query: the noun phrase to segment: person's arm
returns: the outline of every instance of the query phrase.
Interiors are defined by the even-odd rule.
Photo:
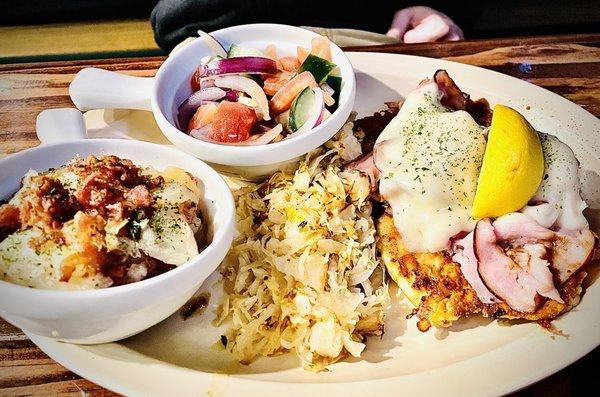
[[[478,14],[480,10],[479,2],[465,0],[461,3],[442,1],[436,1],[422,2],[421,5],[402,8],[395,13],[387,35],[407,43],[412,43],[438,41],[454,41],[464,39],[464,29],[469,32],[471,25]]]
[[[443,20],[432,18],[437,25],[438,32],[433,35],[422,34],[432,27],[423,30],[423,26],[412,33],[414,41],[432,41],[438,39],[463,38],[459,27],[469,22],[477,8],[475,1],[467,0],[452,5],[445,1],[414,2],[385,0],[304,0],[300,2],[296,0],[160,0],[152,12],[151,21],[155,34],[155,38],[160,47],[168,51],[187,37],[195,36],[197,30],[211,31],[232,25],[263,22],[284,23],[284,24],[338,28],[351,28],[383,33],[388,32],[391,22],[404,23],[402,32],[395,37],[401,40],[405,33],[416,28],[425,17],[421,11],[421,18],[414,18],[414,11],[408,19],[404,16],[409,6],[416,4],[427,5],[447,13],[449,18]],[[459,22],[447,34],[439,37],[439,29],[445,29],[444,24],[451,25],[452,20]],[[398,9],[403,14],[399,17]]]
[[[225,27],[240,24],[264,22],[281,23],[293,25],[316,26],[338,28],[353,28],[385,33],[398,6],[395,1],[383,0],[371,0],[367,2],[360,0],[304,0],[300,2],[289,0],[160,0],[152,12],[151,21],[157,43],[164,49],[168,51],[187,37],[196,36],[196,30],[211,31]]]

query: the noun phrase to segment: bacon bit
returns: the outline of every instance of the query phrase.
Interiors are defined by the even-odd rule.
[[[122,202],[118,202],[116,203],[107,205],[106,208],[107,215],[112,218],[116,220],[120,220],[124,219],[125,211],[125,210],[124,206]]]
[[[23,228],[34,225],[40,221],[44,224],[46,223],[47,214],[43,213],[41,207],[39,200],[32,202],[28,200],[24,200],[21,205],[20,214],[20,222]]]
[[[82,209],[91,214],[98,214],[112,217],[116,219],[124,219],[128,217],[131,210],[142,207],[146,207],[151,205],[150,189],[160,186],[163,182],[162,178],[147,179],[141,175],[141,170],[130,161],[113,156],[105,156],[100,159],[90,156],[86,161],[79,165],[80,169],[80,175],[85,178],[75,196]]]
[[[80,189],[74,194],[80,204],[88,210],[93,209],[101,209],[115,202],[120,199],[120,194],[116,188],[117,186],[104,179],[95,173],[88,176],[84,181]]]
[[[23,199],[20,207],[20,218],[21,228],[25,229],[30,226],[38,226],[44,229],[46,233],[51,234],[60,229],[62,225],[61,222],[55,221],[52,216],[54,212],[48,203],[43,203],[44,191],[37,189],[29,192]],[[56,205],[62,205],[59,200]],[[43,185],[43,181],[39,184]],[[44,176],[39,178],[45,178]]]
[[[44,176],[39,189],[39,194],[41,206],[50,216],[54,222],[58,223],[55,228],[59,228],[64,223],[72,219],[80,209],[79,203],[74,198],[67,189],[66,190],[60,181]]]
[[[13,205],[9,204],[4,204],[0,206],[0,227],[13,227],[15,226],[20,227],[20,215],[19,208]]]
[[[109,155],[111,156],[105,156],[100,159],[93,156],[87,158],[84,165],[91,168],[91,172],[96,174],[102,179],[109,181],[118,181],[123,187],[131,188],[143,182],[141,175],[141,170],[129,160],[125,159],[121,159],[115,156]]]
[[[132,205],[133,203],[133,208],[145,207],[149,206],[152,202],[152,198],[146,186],[142,185],[138,185],[128,192],[126,193],[125,197]]]
[[[20,213],[19,208],[13,205],[8,204],[4,204],[0,206],[0,242],[2,241],[9,235],[20,229],[21,225],[20,218]]]

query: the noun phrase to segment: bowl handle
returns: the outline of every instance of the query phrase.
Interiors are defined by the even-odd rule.
[[[96,68],[85,68],[78,72],[69,87],[69,93],[72,100],[76,107],[82,111],[107,108],[112,109],[132,109],[147,110],[151,111],[151,95],[154,84],[154,78],[148,78],[131,76]]]
[[[36,124],[36,130],[38,139],[44,144],[75,141],[87,138],[86,128],[83,116],[79,110],[72,108],[56,108],[42,111],[37,117]]]

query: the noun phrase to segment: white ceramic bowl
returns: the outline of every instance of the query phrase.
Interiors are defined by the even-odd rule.
[[[181,266],[155,277],[131,284],[98,290],[72,291],[62,291],[35,289],[0,281],[0,316],[14,325],[32,333],[68,342],[88,344],[109,342],[124,338],[145,330],[173,314],[192,296],[223,259],[231,245],[235,224],[235,213],[232,195],[224,180],[209,166],[196,158],[169,147],[131,140],[105,139],[85,139],[73,140],[79,127],[72,125],[65,129],[74,132],[68,136],[71,142],[47,143],[35,148],[23,151],[0,160],[0,199],[10,198],[19,188],[22,176],[30,169],[42,170],[63,165],[76,156],[111,154],[130,159],[137,164],[151,166],[159,170],[169,166],[176,166],[184,169],[200,179],[204,185],[203,202],[203,214],[212,235],[210,244],[200,254]]]
[[[88,110],[100,108],[119,108],[152,110],[158,125],[168,139],[180,149],[213,164],[221,170],[252,178],[271,173],[298,160],[300,156],[321,145],[333,136],[346,121],[353,107],[355,94],[355,77],[351,63],[340,48],[332,43],[332,60],[339,66],[343,83],[340,95],[338,109],[323,123],[307,133],[291,139],[268,145],[243,147],[214,144],[196,139],[180,131],[175,122],[178,107],[192,92],[189,82],[202,57],[213,53],[204,37],[200,37],[183,46],[171,55],[160,67],[154,78],[142,78],[122,75],[98,69],[90,68],[81,70],[70,85],[70,94],[73,101],[80,110]],[[294,26],[272,24],[249,24],[222,29],[211,33],[226,49],[233,43],[256,48],[264,48],[269,44],[275,44],[280,55],[295,54],[297,45],[310,47],[311,39],[318,35],[313,32]]]

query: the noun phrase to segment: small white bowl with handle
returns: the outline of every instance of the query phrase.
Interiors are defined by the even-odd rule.
[[[23,175],[31,169],[41,171],[64,165],[76,156],[111,154],[132,160],[135,164],[151,166],[158,170],[171,166],[179,167],[197,177],[203,185],[202,209],[203,217],[209,231],[209,245],[196,256],[184,264],[152,278],[129,284],[97,290],[63,291],[30,288],[0,280],[0,315],[10,323],[31,333],[72,343],[91,344],[115,341],[143,331],[173,314],[192,297],[209,275],[214,272],[230,248],[235,226],[235,210],[233,198],[229,188],[219,174],[201,160],[167,146],[132,140],[116,139],[86,139],[85,127],[81,113],[75,109],[54,109],[42,112],[37,119],[38,138],[43,142],[40,146],[14,154],[0,160],[0,199],[8,199],[19,189]]]
[[[105,108],[149,110],[153,112],[155,120],[167,139],[180,149],[213,165],[219,170],[236,174],[252,179],[267,175],[296,162],[305,154],[326,142],[343,126],[351,112],[354,102],[356,82],[352,65],[341,49],[332,43],[332,61],[339,67],[342,79],[338,108],[328,119],[307,133],[275,143],[255,146],[235,146],[215,144],[196,139],[178,129],[176,121],[179,105],[192,94],[190,79],[203,57],[214,54],[214,42],[204,35],[179,48],[161,66],[154,77],[148,78],[130,76],[95,68],[87,68],[80,71],[71,84],[69,91],[74,104],[82,111]],[[314,32],[293,26],[274,24],[252,24],[231,27],[212,32],[211,36],[226,48],[232,44],[261,49],[274,43],[280,55],[295,55],[297,46],[310,47],[311,40],[318,35]]]

